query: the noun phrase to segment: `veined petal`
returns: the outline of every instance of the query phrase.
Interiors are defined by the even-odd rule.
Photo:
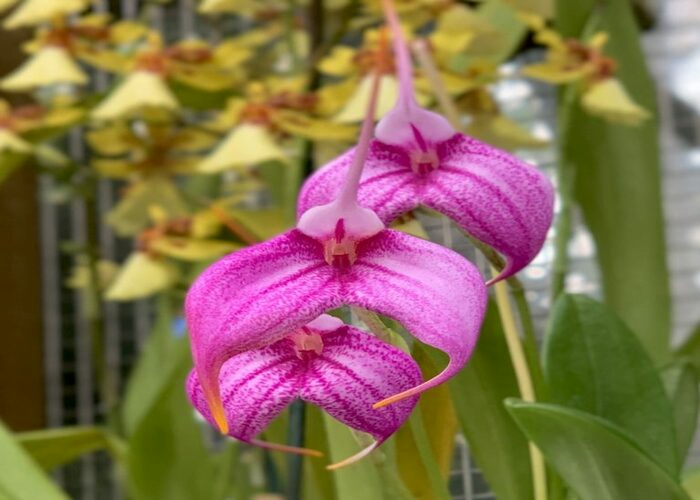
[[[414,208],[418,205],[420,186],[415,181],[415,177],[409,166],[401,164],[401,159],[397,153],[372,140],[358,195],[358,202],[361,206],[373,209],[386,225],[397,217]],[[298,199],[297,210],[298,217],[314,206],[326,204],[336,198],[346,177],[356,149],[352,148],[326,165],[311,176],[303,185]]]
[[[325,315],[307,324],[306,328],[321,334],[322,348],[320,353],[304,359],[296,355],[294,341],[287,337],[268,346],[239,354],[226,361],[219,374],[219,382],[229,435],[242,441],[271,448],[311,454],[311,450],[291,449],[259,441],[255,439],[280,412],[296,398],[300,398],[323,409],[336,419],[354,429],[371,434],[377,442],[362,452],[340,463],[346,465],[364,456],[383,442],[405,422],[418,400],[417,395],[377,411],[371,407],[375,401],[419,384],[421,380],[420,370],[411,357],[399,349],[355,328],[345,326],[337,319]],[[216,424],[198,377],[194,369],[187,380],[187,391],[194,406],[212,425]]]
[[[420,384],[422,378],[420,370],[411,357],[399,349],[355,328],[348,327],[323,336],[323,352],[309,364],[305,383],[300,396],[306,401],[317,405],[345,425],[370,434],[381,443],[397,430],[407,418],[418,400],[417,395],[385,408],[376,410],[371,407],[377,401]]]
[[[195,367],[214,415],[222,430],[227,429],[218,390],[217,376],[222,364],[232,356],[273,343],[326,311],[341,304],[337,282],[333,276],[333,268],[325,263],[321,244],[294,230],[267,241],[231,254],[210,267],[195,281],[186,298],[185,311],[192,342]]]
[[[344,283],[344,302],[378,312],[399,321],[410,333],[423,342],[446,353],[450,359],[446,368],[434,378],[396,396],[381,401],[378,407],[424,391],[444,382],[459,371],[466,363],[476,343],[486,306],[487,292],[480,274],[475,266],[458,254],[437,244],[419,239],[397,231],[386,230],[376,236],[360,243],[357,252],[357,260]]]
[[[525,267],[538,253],[543,243],[552,220],[554,195],[551,183],[540,171],[508,153],[461,134],[455,134],[452,138],[436,145],[439,162],[435,170],[427,174],[416,174],[411,169],[411,161],[408,151],[399,146],[388,145],[376,140],[372,143],[359,188],[358,199],[360,205],[374,210],[386,225],[402,214],[422,204],[436,210],[456,221],[464,230],[503,254],[509,262],[497,279],[505,279]],[[353,152],[350,150],[315,173],[302,187],[297,212],[301,214],[313,206],[328,203],[336,195],[349,167]]]
[[[474,139],[460,134],[439,146],[440,166],[432,174],[432,178],[421,195],[421,203],[445,214],[454,220],[467,232],[495,249],[506,257],[508,263],[496,280],[505,279],[525,267],[537,254],[541,248],[552,220],[554,197],[553,188],[546,176],[534,167],[512,155]]]

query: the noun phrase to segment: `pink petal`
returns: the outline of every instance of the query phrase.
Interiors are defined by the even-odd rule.
[[[325,263],[321,244],[294,230],[267,241],[231,254],[208,268],[192,285],[186,299],[185,312],[192,343],[194,363],[208,400],[223,431],[226,430],[218,391],[217,374],[224,361],[242,352],[271,344],[304,325],[324,312],[340,305],[337,282],[334,278],[333,268]]]
[[[436,170],[426,175],[415,174],[411,169],[410,158],[406,149],[377,141],[373,141],[359,190],[359,204],[375,211],[383,222],[387,223],[420,205],[424,205],[443,213],[454,220],[466,231],[503,254],[508,262],[498,279],[507,278],[525,267],[539,252],[551,223],[553,212],[553,188],[547,178],[535,168],[509,154],[461,134],[455,134],[451,139],[436,146],[440,164]],[[302,213],[312,206],[327,203],[335,196],[347,170],[352,150],[321,169],[303,184],[297,212]]]
[[[301,389],[303,368],[288,340],[282,340],[268,347],[249,351],[233,357],[223,365],[218,377],[227,422],[229,435],[244,442],[250,442],[267,427],[272,420],[287,406],[298,397]],[[192,370],[187,381],[187,391],[193,405],[201,415],[213,425],[217,425],[210,409],[196,371]]]
[[[372,141],[363,174],[358,197],[358,205],[373,209],[384,223],[388,223],[404,213],[416,207],[419,193],[410,164],[403,165],[400,156],[402,152],[399,148],[391,149],[376,141]],[[336,198],[345,179],[354,154],[355,149],[352,148],[317,171],[302,186],[297,205],[297,213],[299,218],[312,207],[327,204]]]
[[[358,259],[348,274],[344,290],[344,302],[362,307],[390,317],[400,322],[410,333],[423,342],[445,352],[450,358],[448,366],[439,375],[411,390],[409,394],[417,394],[444,382],[459,371],[466,363],[475,345],[485,310],[487,298],[486,288],[478,271],[471,263],[458,254],[439,245],[412,237],[398,231],[387,230],[361,243],[358,248]]]
[[[422,378],[419,368],[410,356],[364,332],[326,319],[322,323],[312,322],[307,327],[322,334],[324,347],[320,355],[307,359],[297,358],[294,342],[286,338],[266,347],[238,354],[224,363],[218,377],[229,435],[241,441],[287,451],[305,452],[301,450],[262,442],[255,439],[284,408],[298,397],[320,407],[341,422],[357,430],[371,434],[378,441],[367,452],[382,443],[406,421],[418,400],[417,395],[380,410],[373,409],[372,404],[376,401],[419,384]],[[213,425],[218,425],[211,411],[196,370],[192,370],[187,381],[188,396],[199,413]]]
[[[552,185],[545,175],[533,167],[512,155],[463,135],[458,135],[442,147],[440,167],[432,173],[433,178],[422,193],[422,203],[452,218],[467,232],[490,246],[505,256],[508,262],[498,279],[505,279],[522,269],[537,255],[543,244],[552,221],[554,196]]]
[[[300,395],[303,399],[322,408],[333,417],[352,428],[371,434],[381,444],[405,422],[418,400],[417,395],[382,409],[372,409],[373,403],[418,385],[422,379],[421,372],[413,359],[401,350],[357,329],[349,327],[323,336],[324,347],[321,355],[310,362],[307,369],[306,380]]]

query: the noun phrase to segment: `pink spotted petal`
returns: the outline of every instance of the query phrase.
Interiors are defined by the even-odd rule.
[[[530,165],[507,153],[460,134],[456,134],[450,140],[440,143],[436,147],[440,163],[436,170],[426,175],[415,174],[411,169],[409,153],[404,148],[373,141],[359,190],[359,204],[374,210],[386,225],[402,214],[422,204],[451,217],[467,232],[497,250],[507,258],[507,265],[498,279],[507,278],[525,267],[538,253],[545,239],[553,214],[553,188],[546,176]],[[339,184],[347,171],[349,152],[321,169],[304,183],[297,210],[301,214],[311,206],[326,203],[337,193]]]
[[[372,141],[365,165],[358,195],[358,202],[360,206],[373,209],[385,224],[419,205],[420,186],[416,183],[414,174],[410,169],[410,162],[403,162],[402,151],[398,148],[389,148],[377,141]],[[312,207],[329,203],[337,196],[346,176],[356,148],[352,148],[317,171],[302,186],[297,205],[297,213],[299,218]]]
[[[507,264],[497,279],[504,279],[516,273],[524,267],[537,255],[543,244],[552,221],[554,196],[552,184],[543,173],[512,155],[464,135],[457,135],[440,150],[441,165],[432,175],[431,182],[426,183],[420,199],[423,204],[443,213],[457,222],[464,230],[506,256]]]
[[[370,434],[381,444],[405,422],[417,402],[416,396],[381,409],[373,409],[372,405],[376,402],[418,385],[422,380],[421,372],[411,357],[399,349],[355,328],[349,327],[323,336],[324,347],[321,355],[309,363],[304,387],[301,392],[301,398],[320,407],[336,419],[350,427]]]
[[[228,256],[209,267],[193,284],[186,298],[185,313],[191,338],[194,363],[205,392],[222,431],[227,431],[218,390],[217,375],[222,364],[228,359],[242,352],[271,344],[304,325],[324,312],[340,305],[338,282],[334,279],[333,269],[324,261],[321,244],[294,230],[261,244],[249,247]]]
[[[487,292],[481,276],[475,266],[458,254],[439,245],[412,237],[398,231],[386,230],[378,235],[361,243],[358,248],[358,258],[348,276],[344,290],[346,303],[375,311],[399,321],[410,333],[423,342],[445,352],[450,357],[448,365],[439,375],[411,390],[408,394],[417,394],[444,382],[459,371],[466,363],[475,345],[486,306]]]
[[[418,397],[409,398],[383,409],[375,410],[371,405],[376,401],[419,384],[421,380],[420,369],[410,356],[364,332],[325,317],[321,324],[317,321],[308,324],[306,328],[322,333],[324,347],[321,354],[310,359],[302,359],[296,355],[294,342],[286,338],[266,347],[241,353],[226,361],[219,374],[219,381],[229,436],[245,442],[280,449],[285,447],[259,441],[255,439],[282,410],[298,397],[322,408],[339,421],[357,430],[368,433],[375,437],[377,443],[352,459],[359,458],[381,444],[404,423],[417,403]],[[188,397],[199,413],[213,425],[217,423],[210,409],[197,373],[194,369],[187,380]]]

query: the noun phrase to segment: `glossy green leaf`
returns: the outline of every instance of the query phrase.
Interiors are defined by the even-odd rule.
[[[698,392],[698,377],[696,369],[689,363],[679,363],[670,366],[663,370],[662,375],[667,394],[672,405],[675,423],[679,463],[683,464],[690,448],[696,431],[698,419],[698,412],[700,401],[700,396]]]
[[[0,471],[0,499],[5,500],[26,500],[30,499],[53,500],[68,500],[68,496],[52,483],[51,479],[47,475],[15,439],[10,431],[0,423]]]
[[[46,469],[51,469],[69,463],[84,454],[110,447],[110,438],[105,430],[97,427],[69,427],[65,428],[49,429],[20,433],[16,435],[17,440],[39,465]]]
[[[600,416],[622,428],[643,449],[665,467],[670,474],[677,474],[679,469],[673,412],[659,375],[650,359],[636,337],[619,318],[602,304],[583,295],[562,295],[555,305],[546,337],[544,349],[544,366],[552,402]]]
[[[528,500],[532,498],[532,488],[529,452],[527,441],[503,405],[504,399],[520,395],[495,304],[490,303],[475,351],[466,367],[449,382],[453,402],[462,431],[468,440],[470,451],[493,491],[500,500]],[[432,349],[424,347],[438,366],[444,366],[445,360],[442,354]]]
[[[564,168],[573,170],[575,198],[582,208],[585,220],[595,239],[606,301],[636,333],[655,362],[659,364],[669,357],[670,303],[661,197],[658,128],[656,120],[652,119],[639,126],[618,125],[591,116],[582,109],[578,99],[569,97],[561,100],[562,163]],[[579,38],[584,33],[602,31],[612,34],[605,51],[620,64],[616,75],[634,100],[650,112],[656,110],[655,93],[639,43],[639,34],[628,0],[557,0],[556,26],[564,36]]]
[[[568,484],[581,500],[621,500],[625,499],[644,500],[688,500],[688,496],[674,479],[653,459],[648,456],[612,424],[594,415],[552,404],[525,403],[518,400],[508,400],[506,406],[520,427],[542,452],[547,460]]]

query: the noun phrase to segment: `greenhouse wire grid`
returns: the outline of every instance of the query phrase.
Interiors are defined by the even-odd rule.
[[[700,80],[700,4],[695,0],[666,0],[656,27],[645,34],[644,42],[652,72],[656,78],[662,127],[663,173],[669,264],[672,276],[674,343],[682,342],[697,319],[697,305],[700,301],[700,118],[700,91],[691,99],[679,89],[685,79]],[[57,206],[42,195],[40,208],[45,354],[46,418],[49,426],[87,425],[101,421],[103,410],[97,401],[90,357],[90,340],[81,313],[78,293],[66,288],[64,284],[73,264],[71,256],[60,250],[64,242],[85,242],[83,219],[85,215],[81,201]],[[120,390],[152,323],[152,310],[149,300],[129,304],[108,303],[105,308],[106,364],[117,373]],[[541,137],[555,139],[555,94],[546,87],[518,78],[513,67],[513,77],[498,85],[496,92],[504,113],[515,119]],[[106,453],[96,453],[62,469],[55,476],[75,500],[118,500],[122,498]],[[588,231],[580,223],[575,226],[570,251],[572,261],[566,290],[600,295],[594,243]],[[183,34],[215,39],[218,35],[193,14],[194,0],[179,0],[170,5],[151,8],[150,22],[170,39]],[[494,500],[485,481],[469,457],[465,440],[458,435],[449,486],[456,500]],[[543,313],[549,306],[549,270],[553,256],[551,239],[530,266],[521,273],[539,332],[543,330]],[[432,238],[470,256],[472,250],[465,237],[448,222],[432,217],[423,219]],[[108,226],[101,224],[99,238],[103,258],[122,262],[131,249],[131,241],[116,238]],[[521,151],[522,156],[552,175],[556,159],[555,148]],[[112,181],[101,180],[99,186],[99,211],[103,217],[114,204],[120,185]],[[75,133],[66,140],[65,148],[74,158],[87,158],[89,153],[79,134]],[[121,16],[132,18],[137,17],[140,6],[138,0],[121,0]],[[110,82],[109,75],[96,74],[96,90],[105,90]],[[50,179],[41,178],[39,187],[44,196],[54,188]],[[700,464],[700,442],[696,442],[690,460]],[[108,0],[94,0],[97,11],[107,11]],[[522,57],[528,59],[542,55],[534,51]]]

